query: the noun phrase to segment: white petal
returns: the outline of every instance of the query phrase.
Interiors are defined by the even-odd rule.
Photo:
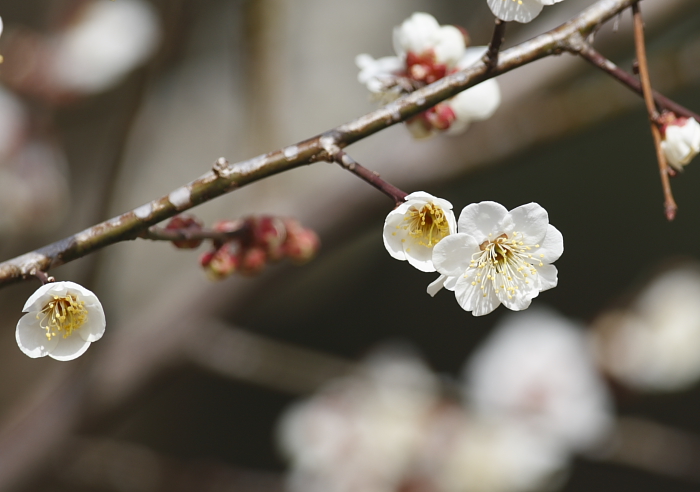
[[[538,204],[534,203],[530,203],[517,207],[509,212],[511,216],[514,224],[514,231],[518,232],[518,238],[523,241],[527,245],[533,245],[538,244],[544,239],[548,229],[549,220],[546,210]]]
[[[431,48],[435,34],[440,28],[436,19],[432,16],[426,13],[416,12],[408,19],[403,22],[401,26],[394,28],[393,38],[394,49],[398,56],[403,56],[409,51],[418,54],[426,50]]]
[[[432,259],[433,247],[429,247],[418,244],[416,241],[408,241],[402,243],[404,248],[404,254],[408,262],[417,269],[424,272],[435,272],[436,270],[433,264]]]
[[[478,203],[470,204],[462,210],[458,222],[458,232],[468,234],[475,238],[479,244],[489,238],[489,233],[493,239],[505,233],[508,234],[513,230],[512,220],[506,208],[496,202],[488,201]]]
[[[23,308],[23,312],[40,311],[45,306],[47,302],[53,299],[52,294],[59,295],[63,295],[65,292],[64,282],[56,282],[54,283],[47,283],[38,288],[27,300]]]
[[[464,91],[446,102],[453,111],[458,122],[468,123],[472,121],[478,121],[490,118],[499,106],[501,101],[500,90],[498,84],[494,79],[490,79]]]
[[[541,261],[545,263],[552,263],[560,257],[564,250],[563,241],[563,237],[560,231],[550,224],[549,224],[544,238],[540,244],[540,248],[532,250],[533,259]]]
[[[100,339],[104,333],[106,325],[106,321],[104,311],[100,303],[85,306],[88,312],[86,321],[77,331],[78,335],[84,340],[88,342],[94,342]]]
[[[473,254],[479,251],[479,246],[476,240],[468,234],[458,233],[443,238],[433,249],[432,260],[437,271],[444,275],[456,277],[462,275],[466,272],[470,265]]]
[[[62,361],[67,361],[75,359],[84,353],[89,347],[91,343],[82,339],[82,338],[74,334],[66,338],[57,337],[58,343],[48,354],[51,358]]]
[[[445,275],[440,275],[437,279],[428,285],[427,289],[427,293],[433,298],[444,286],[444,284],[448,277]]]
[[[504,289],[499,289],[498,297],[505,307],[512,310],[517,311],[523,310],[529,307],[531,300],[539,294],[539,280],[531,280],[527,285],[523,282],[518,284],[519,288],[514,291],[509,292]]]
[[[16,332],[16,340],[20,349],[28,356],[32,358],[42,357],[48,354],[58,343],[58,337],[54,337],[50,340],[46,339],[46,331],[39,326],[39,320],[36,319],[38,312],[29,312],[20,319],[17,325]]]
[[[558,282],[557,272],[557,268],[555,266],[547,264],[541,267],[537,267],[537,277],[539,277],[539,287],[540,291],[544,291],[552,288],[556,286]]]
[[[457,28],[450,25],[441,26],[435,34],[432,43],[432,48],[435,54],[435,61],[440,64],[444,64],[448,67],[454,67],[461,59],[465,50],[465,38],[461,31]]]
[[[402,240],[405,240],[406,232],[401,226],[403,222],[404,214],[394,210],[388,214],[383,231],[383,240],[385,247],[391,256],[396,259],[402,261],[406,259],[403,247]]]
[[[476,271],[472,269],[464,276],[458,277],[454,290],[456,299],[462,308],[466,311],[470,311],[475,316],[479,316],[487,314],[496,309],[501,302],[491,287],[490,282],[484,284],[485,288],[483,291],[480,284],[472,285],[475,280],[475,275]]]
[[[523,23],[529,22],[537,16],[541,11],[543,7],[543,2],[539,0],[486,0],[489,6],[495,16],[504,21],[515,21]]]

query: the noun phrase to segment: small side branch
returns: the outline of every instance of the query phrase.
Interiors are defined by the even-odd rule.
[[[645,46],[643,21],[639,5],[640,4],[636,3],[632,5],[634,25],[634,35],[637,59],[639,66],[639,72],[643,94],[649,117],[651,129],[656,150],[660,174],[665,200],[665,213],[668,220],[670,221],[674,219],[677,211],[677,206],[673,197],[669,178],[668,165],[661,146],[661,132],[656,122],[659,115],[654,101],[649,74]]]
[[[358,163],[350,156],[342,150],[338,150],[330,157],[337,163],[347,170],[356,175],[388,196],[398,205],[405,201],[406,193],[382,179],[378,173],[369,170]]]
[[[484,57],[484,61],[488,72],[492,71],[497,66],[500,47],[505,37],[506,22],[497,18],[495,20],[495,26],[492,39],[489,45],[488,50]]]
[[[241,227],[237,229],[229,231],[219,231],[211,229],[192,230],[182,229],[168,229],[161,227],[154,226],[141,233],[139,237],[144,239],[158,241],[167,241],[174,242],[200,240],[211,240],[225,242],[243,236],[248,233],[248,227],[241,221]]]
[[[616,80],[641,95],[643,95],[642,83],[633,75],[620,68],[596,50],[589,43],[581,43],[579,47],[575,50],[571,50],[596,67],[615,78]],[[660,108],[669,110],[677,115],[695,119],[696,121],[700,121],[700,115],[679,104],[656,91],[652,91],[653,99]]]

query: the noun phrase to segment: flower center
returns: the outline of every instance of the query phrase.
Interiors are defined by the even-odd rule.
[[[407,224],[404,228],[408,231],[409,235],[417,240],[420,245],[428,247],[432,247],[449,234],[449,225],[443,210],[439,206],[432,204],[426,204],[419,210],[414,207],[408,210],[404,218]]]
[[[84,302],[79,300],[75,295],[68,294],[61,297],[56,296],[50,301],[44,307],[37,315],[37,319],[40,319],[40,327],[46,331],[46,336],[48,340],[62,333],[64,339],[71,335],[73,331],[81,327],[87,320],[87,310],[84,306]]]
[[[510,300],[520,287],[519,284],[530,284],[529,277],[536,275],[537,271],[533,263],[538,262],[540,266],[544,266],[543,262],[536,259],[529,252],[533,247],[516,238],[519,233],[513,232],[513,239],[509,238],[505,233],[494,239],[488,239],[480,245],[480,250],[473,255],[467,273],[471,268],[478,269],[472,285],[480,284],[480,288],[485,298],[491,289],[497,294],[504,290]],[[540,248],[538,243],[534,248]]]

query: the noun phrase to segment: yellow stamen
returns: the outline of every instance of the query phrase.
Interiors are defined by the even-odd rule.
[[[79,301],[77,297],[71,294],[63,296],[53,296],[53,300],[49,301],[37,315],[37,317],[40,321],[40,327],[46,331],[46,338],[50,340],[62,332],[64,339],[71,335],[73,331],[81,327],[87,320],[87,310],[84,305],[84,301]]]

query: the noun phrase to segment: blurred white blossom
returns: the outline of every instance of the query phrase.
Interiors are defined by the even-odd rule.
[[[504,21],[515,21],[523,23],[529,22],[539,15],[544,6],[552,5],[563,0],[486,0],[489,6],[495,16]]]
[[[365,362],[355,374],[334,382],[309,400],[299,403],[284,415],[279,428],[279,438],[282,449],[290,459],[292,466],[289,484],[292,491],[307,492],[348,492],[362,490],[378,492],[395,490],[400,482],[410,469],[411,461],[421,437],[423,424],[436,400],[437,382],[434,377],[420,361],[412,357],[395,353],[378,354]]]
[[[603,442],[611,429],[613,415],[611,401],[607,388],[596,369],[589,341],[580,327],[565,318],[547,311],[535,310],[525,313],[512,314],[500,324],[482,347],[478,349],[465,368],[466,392],[469,402],[481,416],[507,420],[526,427],[566,451],[587,450]]]
[[[694,118],[674,118],[673,121],[662,126],[663,139],[661,145],[663,151],[670,165],[677,170],[682,170],[683,166],[687,165],[700,151],[700,124]]]
[[[110,2],[97,0],[90,2],[86,5],[72,24],[57,34],[51,42],[52,53],[50,71],[52,82],[65,92],[90,93],[99,92],[109,88],[117,83],[131,70],[148,58],[154,52],[160,37],[160,30],[158,18],[151,4],[140,0],[121,0]]]
[[[436,81],[450,74],[468,67],[478,62],[486,51],[485,47],[466,48],[466,34],[454,26],[441,26],[431,15],[424,13],[415,13],[394,30],[393,41],[397,56],[375,59],[366,53],[356,56],[356,64],[361,69],[357,79],[386,103],[399,96]],[[457,133],[466,129],[470,122],[489,118],[500,105],[500,91],[496,81],[491,78],[416,116],[407,122],[407,126],[414,137],[419,138],[430,136],[437,132],[446,131]]]
[[[476,316],[488,314],[502,303],[508,308],[516,311],[526,309],[538,294],[557,285],[557,268],[550,264],[557,260],[563,252],[563,239],[561,233],[550,224],[547,212],[537,203],[525,204],[510,211],[496,202],[486,201],[469,205],[462,210],[458,222],[458,233],[446,237],[433,248],[433,264],[441,276],[428,287],[428,294],[433,295],[443,286],[455,292],[456,298],[462,308]]]
[[[700,287],[700,270],[697,265],[686,265],[683,267],[667,271],[654,279],[636,299],[630,309],[608,312],[596,321],[596,344],[601,362],[608,373],[625,384],[638,390],[665,391],[684,389],[696,383],[700,376]]]
[[[48,356],[57,360],[66,361],[77,358],[87,350],[92,342],[99,340],[104,333],[106,322],[102,305],[94,293],[80,285],[73,282],[56,282],[45,284],[35,291],[25,303],[23,310],[26,314],[19,320],[16,330],[16,340],[20,349],[28,356],[34,358]]]
[[[399,260],[404,260],[419,270],[426,272],[434,272],[435,268],[432,262],[433,247],[457,229],[451,203],[446,200],[435,197],[425,192],[419,191],[407,195],[404,202],[389,213],[385,221],[383,233],[384,245],[391,256]]]

